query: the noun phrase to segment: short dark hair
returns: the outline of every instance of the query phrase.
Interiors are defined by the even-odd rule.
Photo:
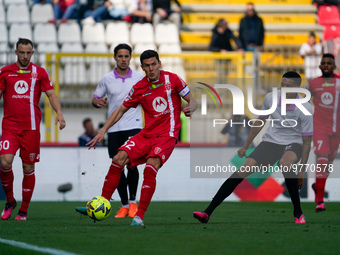
[[[309,34],[309,36],[314,36],[312,37],[316,38],[316,36],[314,32],[315,31],[311,31]]]
[[[322,57],[322,59],[325,58],[330,58],[334,60],[335,62],[335,58],[333,54],[329,53],[324,53]]]
[[[284,74],[283,74],[282,78],[286,78],[294,80],[294,83],[299,86],[300,86],[302,81],[301,77],[297,72],[293,71],[288,71]]]
[[[86,123],[91,122],[92,122],[91,118],[85,118],[83,121],[83,127],[85,128]]]
[[[140,56],[140,62],[142,66],[143,64],[143,60],[148,59],[154,57],[156,58],[158,62],[160,61],[159,58],[159,56],[157,52],[153,50],[145,50]]]
[[[114,55],[116,55],[120,49],[125,49],[129,51],[129,52],[131,56],[132,50],[132,49],[128,44],[122,43],[123,44],[118,44],[114,49]]]
[[[31,40],[24,38],[19,38],[19,39],[16,44],[16,49],[18,49],[18,45],[21,44],[26,45],[30,44],[32,47],[33,49],[33,42]]]

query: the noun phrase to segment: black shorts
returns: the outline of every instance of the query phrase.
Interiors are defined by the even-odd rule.
[[[293,151],[297,156],[298,160],[296,163],[300,161],[302,154],[302,145],[295,143],[294,143],[287,145],[281,145],[269,142],[261,142],[255,149],[248,157],[248,158],[252,158],[256,161],[259,166],[262,165],[269,165],[273,166],[278,160],[280,160],[286,151]]]
[[[117,154],[117,150],[130,138],[137,134],[142,130],[140,129],[131,129],[133,130],[120,131],[108,133],[108,151],[110,158],[112,158]]]

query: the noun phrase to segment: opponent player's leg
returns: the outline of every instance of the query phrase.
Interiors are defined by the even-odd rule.
[[[137,204],[136,197],[138,184],[139,178],[139,174],[137,166],[133,167],[127,167],[128,171],[127,176],[127,182],[129,193],[129,217],[134,217],[137,211]]]
[[[19,210],[18,215],[15,219],[16,220],[27,220],[27,213],[28,209],[33,193],[35,186],[35,165],[33,164],[29,164],[23,163],[23,171],[22,192],[22,202]]]
[[[247,158],[246,160],[240,169],[239,169],[228,178],[222,185],[218,191],[215,195],[207,208],[202,212],[195,212],[194,211],[193,216],[201,222],[203,223],[207,223],[210,217],[210,216],[217,207],[225,200],[246,177],[253,173],[253,172],[246,170],[248,171],[244,171],[241,169],[252,169],[252,167],[257,166],[257,162],[252,158]]]
[[[284,176],[286,185],[291,198],[292,203],[294,208],[293,215],[294,213],[295,223],[305,223],[305,220],[302,211],[300,203],[300,199],[298,187],[298,182],[297,175],[292,171],[291,166],[296,163],[300,160],[300,152],[298,156],[295,151],[291,150],[287,150],[283,155],[279,161],[278,164],[282,170],[283,176]],[[302,150],[301,145],[296,145],[301,147],[293,148],[296,150]]]
[[[16,201],[14,197],[13,190],[13,185],[14,177],[12,169],[12,164],[14,159],[14,155],[12,154],[5,154],[0,156],[1,163],[0,170],[0,175],[1,183],[5,193],[7,202],[4,209],[1,214],[1,219],[5,220],[9,218],[10,218],[12,211],[16,206]]]
[[[107,174],[103,185],[102,192],[101,196],[105,197],[109,202],[110,200],[112,195],[117,188],[119,184],[122,172],[124,168],[124,166],[130,162],[127,152],[123,151],[124,150],[119,150],[117,154],[113,157],[111,165]]]

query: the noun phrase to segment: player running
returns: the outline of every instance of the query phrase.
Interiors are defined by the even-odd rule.
[[[244,179],[255,171],[249,171],[249,169],[253,169],[257,167],[260,171],[262,165],[273,165],[278,161],[278,166],[285,170],[283,173],[288,191],[294,208],[293,212],[295,223],[306,223],[300,204],[299,189],[299,185],[302,186],[303,178],[299,178],[299,184],[296,174],[291,171],[291,165],[298,163],[301,158],[301,164],[306,164],[310,151],[313,132],[312,115],[306,115],[297,107],[293,104],[287,106],[287,111],[286,115],[281,115],[281,93],[278,93],[277,100],[278,104],[275,111],[270,115],[272,119],[275,119],[274,124],[270,124],[266,132],[263,136],[262,141],[248,157],[246,151],[253,140],[259,133],[263,127],[261,119],[266,119],[270,116],[261,116],[253,125],[246,141],[242,148],[238,150],[238,156],[242,158],[246,156],[247,158],[241,167],[224,182],[212,200],[209,206],[203,212],[194,212],[192,215],[202,223],[207,223],[212,213],[234,190]],[[295,72],[289,71],[284,74],[282,78],[281,87],[300,87],[301,83],[301,78],[299,74]],[[271,108],[273,100],[273,93],[271,92],[265,96],[261,110],[267,110]],[[296,93],[287,93],[286,97],[290,99],[302,98]],[[294,121],[289,125],[281,126],[282,120],[289,121],[290,119],[295,120],[297,125],[293,125]],[[312,107],[308,102],[302,105],[312,114]],[[302,169],[302,175],[304,170]]]
[[[330,54],[324,54],[322,57],[320,67],[323,76],[312,79],[309,83],[308,88],[312,94],[315,110],[313,118],[313,124],[315,128],[313,139],[315,150],[314,152],[317,157],[317,168],[321,170],[316,172],[316,182],[311,185],[315,193],[316,211],[324,211],[326,208],[324,202],[324,196],[326,180],[333,167],[333,162],[336,156],[340,140],[340,105],[339,101],[340,87],[340,76],[333,73],[336,68],[334,55]]]
[[[12,164],[17,150],[20,149],[20,155],[23,167],[22,200],[18,215],[14,220],[27,220],[27,213],[29,205],[35,185],[35,163],[40,161],[40,131],[41,111],[39,107],[39,101],[41,96],[41,92],[45,92],[53,108],[57,114],[55,121],[56,125],[59,121],[59,130],[63,129],[66,125],[61,109],[60,103],[47,73],[44,69],[30,62],[32,56],[34,52],[32,41],[23,38],[19,38],[16,47],[17,62],[8,66],[3,67],[0,72],[0,97],[4,95],[4,115],[2,123],[2,136],[0,142],[0,158],[1,162],[0,173],[1,183],[5,192],[7,201],[5,208],[1,214],[1,220],[7,220],[11,215],[12,211],[17,205],[13,192],[13,182],[14,178],[12,168]]]
[[[142,80],[136,83],[130,91],[123,104],[110,115],[103,128],[92,141],[88,143],[89,149],[96,146],[98,142],[102,141],[107,130],[118,122],[122,117],[131,107],[136,108],[140,103],[143,108],[145,115],[145,126],[139,133],[128,140],[119,148],[118,152],[113,158],[112,163],[106,176],[101,195],[110,200],[113,193],[118,186],[121,174],[125,165],[129,165],[133,167],[137,165],[146,163],[144,170],[144,177],[141,190],[140,202],[135,216],[132,221],[131,225],[144,225],[143,221],[145,213],[150,203],[156,187],[156,176],[160,168],[169,158],[177,142],[181,125],[180,121],[181,105],[181,96],[189,105],[182,109],[186,116],[190,117],[197,107],[196,101],[191,97],[189,88],[185,82],[177,75],[173,73],[160,70],[161,64],[158,53],[152,50],[145,50],[140,57],[141,67],[146,75]]]

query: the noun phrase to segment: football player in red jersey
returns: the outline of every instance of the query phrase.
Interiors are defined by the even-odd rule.
[[[161,63],[157,52],[152,50],[145,50],[140,57],[141,66],[146,75],[145,77],[134,85],[128,95],[123,104],[111,114],[102,129],[92,141],[87,144],[89,148],[96,147],[96,143],[102,141],[107,130],[118,121],[129,108],[136,107],[140,104],[143,108],[145,116],[145,126],[139,133],[128,140],[119,149],[118,153],[114,156],[103,186],[102,195],[109,200],[118,185],[123,168],[127,164],[132,166],[146,163],[142,187],[139,207],[131,225],[144,225],[143,221],[145,213],[149,205],[156,187],[156,176],[158,171],[161,167],[169,158],[177,142],[181,125],[180,122],[181,109],[187,117],[191,117],[192,113],[197,109],[197,103],[191,96],[190,91],[186,83],[177,75],[173,73],[161,70]],[[189,105],[182,109],[181,96]]]
[[[340,76],[333,73],[336,68],[334,55],[326,53],[322,55],[321,63],[319,67],[323,75],[311,80],[310,81],[308,87],[312,95],[315,109],[313,117],[314,133],[313,140],[315,149],[315,153],[317,157],[317,169],[321,171],[316,171],[316,182],[312,186],[315,193],[316,211],[325,211],[324,196],[325,186],[326,180],[329,174],[333,169],[333,162],[336,156],[340,140],[340,105],[339,101],[340,91]]]
[[[3,95],[4,105],[4,115],[2,123],[2,136],[0,142],[0,154],[1,166],[0,171],[1,183],[5,192],[7,200],[5,208],[1,214],[1,219],[6,220],[11,216],[12,211],[17,205],[13,192],[13,179],[12,164],[17,150],[20,149],[20,155],[23,167],[22,200],[18,215],[15,220],[27,220],[27,212],[35,185],[35,163],[40,161],[40,131],[41,111],[39,107],[41,92],[45,92],[53,108],[57,114],[55,123],[60,123],[58,128],[63,129],[66,124],[61,109],[60,103],[47,73],[44,69],[30,62],[32,56],[34,52],[32,41],[23,38],[19,38],[16,47],[17,62],[13,64],[3,67],[0,72],[0,99]]]

